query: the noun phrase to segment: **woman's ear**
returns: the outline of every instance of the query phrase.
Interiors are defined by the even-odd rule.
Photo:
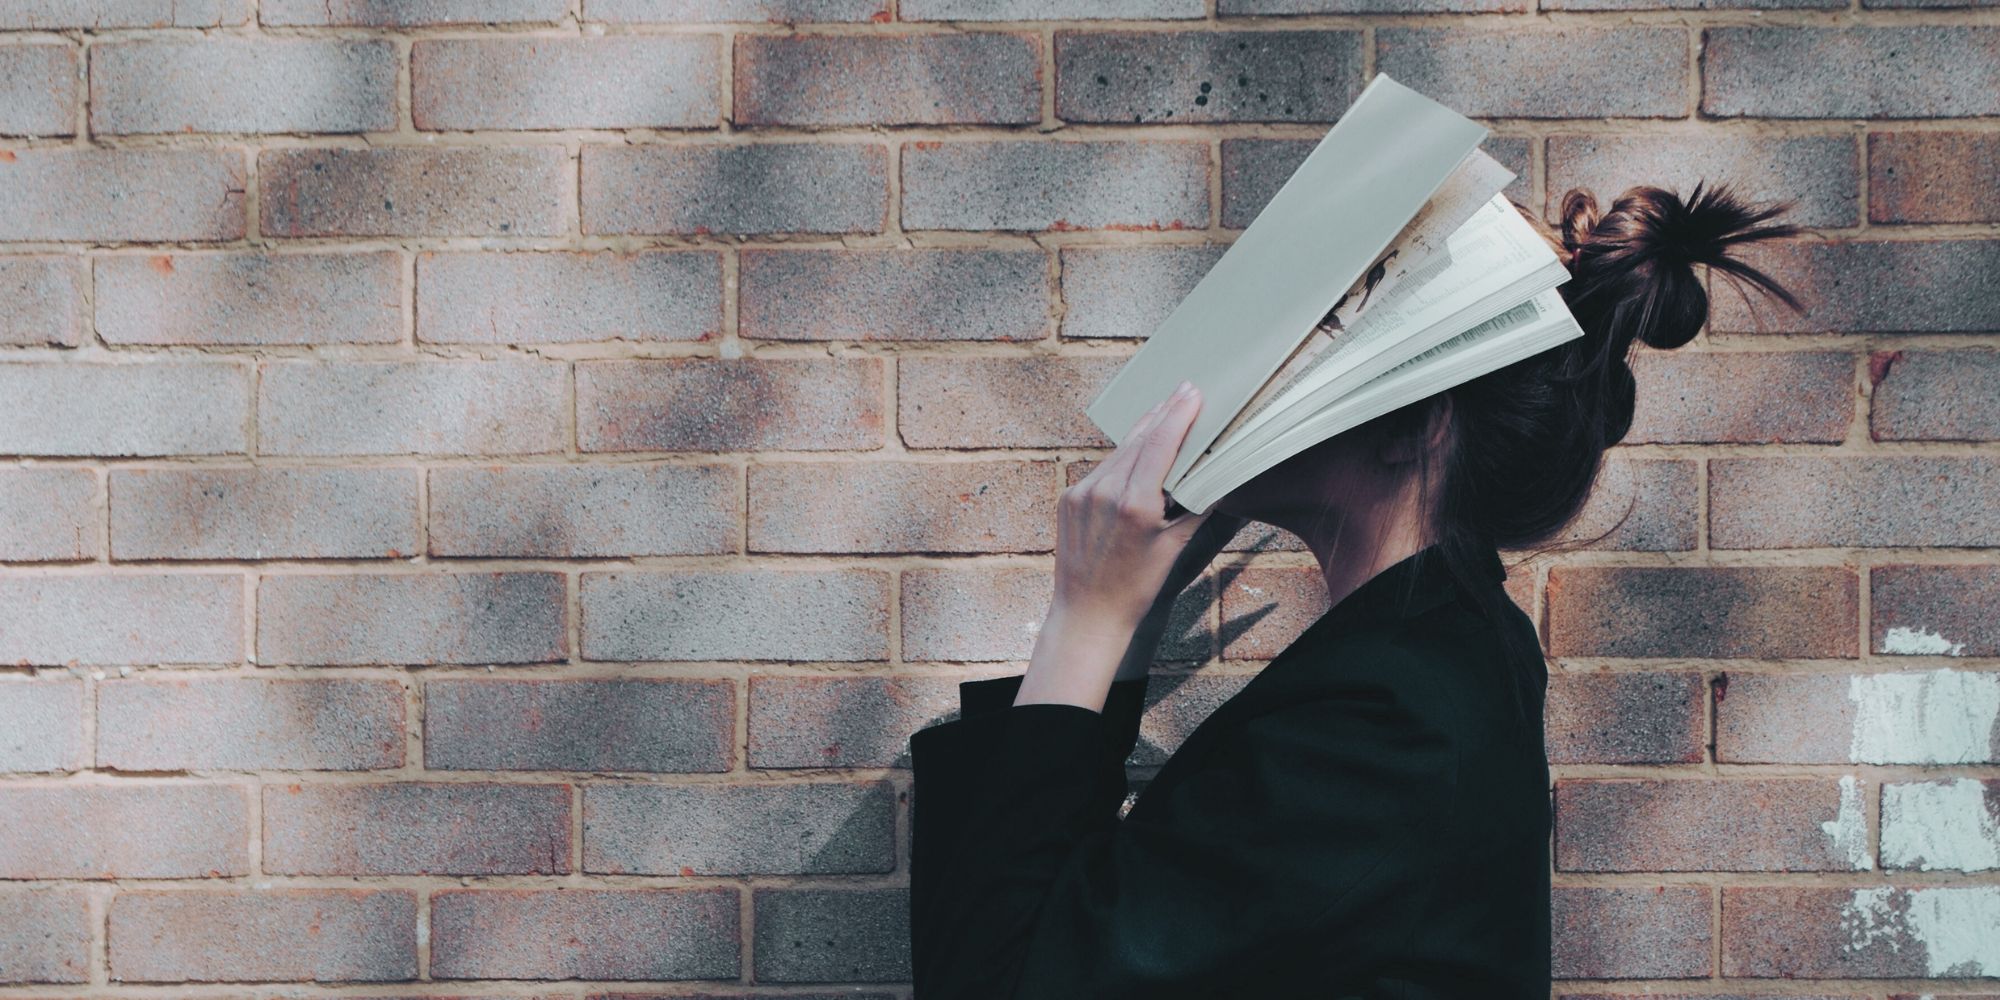
[[[1389,435],[1377,449],[1378,460],[1387,465],[1399,465],[1417,461],[1423,452],[1436,452],[1444,445],[1449,434],[1453,409],[1450,393],[1440,393],[1429,400],[1421,426],[1406,432]]]

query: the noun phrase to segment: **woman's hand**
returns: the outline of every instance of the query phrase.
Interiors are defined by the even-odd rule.
[[[1014,704],[1061,701],[1100,711],[1112,679],[1193,535],[1215,512],[1168,517],[1163,482],[1200,408],[1199,392],[1185,380],[1178,390],[1142,416],[1114,453],[1081,481],[1065,489],[1059,501],[1054,597]]]

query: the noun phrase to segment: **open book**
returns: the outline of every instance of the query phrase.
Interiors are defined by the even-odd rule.
[[[1230,491],[1293,455],[1370,419],[1583,335],[1555,288],[1570,277],[1561,260],[1500,191],[1516,176],[1477,147],[1489,130],[1379,73],[1249,226],[1090,404],[1086,415],[1116,442],[1183,378],[1200,388],[1203,406],[1165,480],[1166,492],[1184,508],[1199,514]]]

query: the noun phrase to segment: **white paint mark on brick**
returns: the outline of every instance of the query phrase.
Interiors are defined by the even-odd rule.
[[[1990,761],[1993,732],[2000,719],[2000,674],[1947,670],[1860,675],[1850,678],[1849,697],[1855,708],[1849,760],[1859,763],[1977,763]]]
[[[2000,974],[2000,886],[1931,887],[1905,890],[1885,886],[1857,889],[1843,908],[1840,925],[1848,934],[1848,949],[1855,952],[1880,941],[1899,954],[1907,947],[1921,948],[1929,977],[1970,977]]]
[[[1844,856],[1850,868],[1857,870],[1867,870],[1874,867],[1867,846],[1867,829],[1861,784],[1855,775],[1843,775],[1840,779],[1840,804],[1836,818],[1821,824],[1823,832],[1828,836],[1830,849],[1836,856]]]
[[[1962,778],[1928,782],[1885,785],[1882,803],[1882,856],[1885,867],[1931,870],[1979,871],[2000,868],[2000,817],[1988,803],[1984,784],[1976,779]]]
[[[1897,626],[1889,629],[1882,640],[1880,652],[1893,655],[1941,655],[1964,656],[1964,642],[1953,643],[1938,633],[1928,629]]]

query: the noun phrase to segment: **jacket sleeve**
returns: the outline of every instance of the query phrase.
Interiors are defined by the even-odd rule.
[[[913,734],[912,958],[916,1000],[1204,997],[1242,984],[1246,970],[1284,961],[1307,961],[1330,984],[1356,972],[1411,932],[1437,861],[1437,839],[1453,806],[1457,756],[1413,670],[1392,681],[1352,681],[1247,720],[1214,742],[1203,759],[1143,812],[1121,820],[1115,813],[1124,793],[1123,717],[1060,704],[1007,705]],[[948,801],[949,828],[926,828],[922,815],[933,795]],[[1117,751],[1117,779],[1104,764]]]

